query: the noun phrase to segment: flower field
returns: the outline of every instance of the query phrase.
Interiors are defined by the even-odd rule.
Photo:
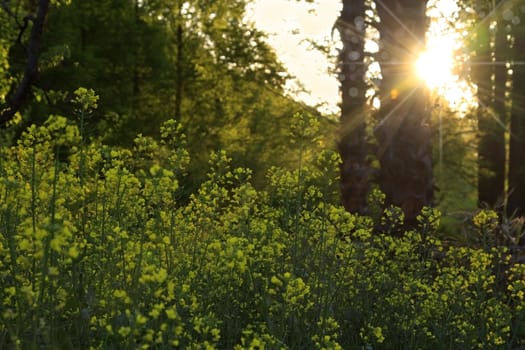
[[[525,347],[525,265],[512,263],[505,247],[474,248],[446,245],[434,237],[439,225],[439,212],[427,207],[419,216],[419,229],[396,236],[375,231],[376,225],[394,230],[400,219],[395,208],[379,211],[376,219],[348,214],[333,199],[339,189],[337,179],[326,175],[337,169],[338,159],[334,152],[322,152],[296,170],[273,168],[267,174],[267,189],[254,188],[249,169],[233,168],[225,152],[211,154],[207,181],[187,200],[182,201],[180,183],[190,159],[184,148],[184,136],[175,121],[167,121],[160,130],[160,141],[138,135],[131,150],[84,142],[83,130],[63,117],[52,117],[42,126],[29,127],[14,146],[0,148],[0,349],[414,349],[516,349]],[[79,94],[77,101],[81,115],[97,102],[93,96]],[[482,215],[475,224],[485,228]]]

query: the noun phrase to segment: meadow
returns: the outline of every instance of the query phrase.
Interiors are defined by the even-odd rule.
[[[369,204],[377,209],[370,218],[349,214],[337,203],[339,158],[336,153],[328,150],[301,161],[298,169],[271,168],[266,175],[267,186],[262,190],[251,185],[251,170],[233,167],[227,153],[218,151],[210,155],[207,179],[188,199],[183,196],[182,184],[190,159],[180,125],[172,120],[162,124],[159,140],[138,135],[131,149],[85,141],[82,119],[96,104],[96,96],[88,90],[78,90],[75,102],[79,111],[77,123],[60,116],[51,116],[42,126],[30,126],[13,146],[0,147],[0,349],[523,349],[525,345],[525,265],[515,262],[510,248],[493,243],[490,237],[498,225],[498,218],[491,211],[478,211],[471,223],[473,234],[479,236],[481,245],[464,246],[439,240],[440,214],[435,208],[425,208],[418,218],[419,228],[398,234],[403,217],[398,208],[382,208],[383,196],[375,190]],[[290,140],[296,143],[300,160],[315,124],[304,117]]]

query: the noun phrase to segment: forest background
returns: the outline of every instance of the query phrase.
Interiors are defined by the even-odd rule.
[[[248,0],[145,1],[1,0],[0,7],[1,218],[0,222],[1,348],[214,348],[255,348],[408,348],[518,348],[525,344],[525,293],[523,255],[525,192],[523,155],[525,151],[524,95],[525,3],[521,1],[462,1],[444,22],[459,36],[452,68],[472,92],[464,109],[450,103],[446,89],[431,89],[416,69],[431,22],[440,19],[440,2],[345,0],[332,26],[332,42],[310,42],[311,47],[333,59],[333,75],[340,83],[340,113],[331,115],[295,99],[285,87],[291,77],[260,30],[246,16]]]

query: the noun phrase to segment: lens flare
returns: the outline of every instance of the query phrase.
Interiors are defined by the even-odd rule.
[[[416,68],[418,75],[430,88],[435,89],[443,87],[454,80],[453,67],[452,48],[454,43],[449,43],[445,42],[441,45],[431,47],[419,55],[416,65]]]

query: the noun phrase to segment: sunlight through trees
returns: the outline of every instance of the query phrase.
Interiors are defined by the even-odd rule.
[[[340,119],[291,95],[286,86],[292,79],[265,34],[249,19],[250,0],[0,0],[0,277],[0,349],[502,349],[525,349],[525,0],[341,0],[341,12],[333,17],[332,42],[309,40],[311,47],[333,58],[332,76],[340,85]],[[289,16],[276,10],[271,16]],[[304,70],[304,60],[294,62]]]

